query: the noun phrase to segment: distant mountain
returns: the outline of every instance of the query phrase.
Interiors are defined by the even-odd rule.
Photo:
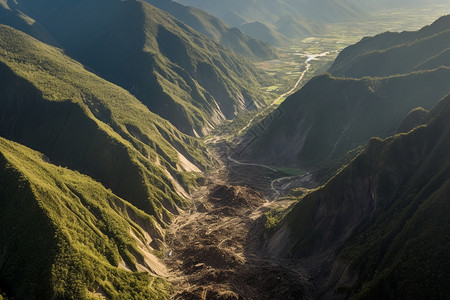
[[[246,19],[238,13],[236,12],[230,12],[226,14],[225,14],[222,19],[223,20],[229,25],[234,27],[238,27],[244,24],[248,23],[248,20]]]
[[[251,161],[258,161],[278,165],[302,167],[308,169],[316,167],[345,155],[347,151],[365,143],[372,137],[387,137],[394,133],[408,112],[419,106],[430,109],[443,97],[450,92],[450,68],[443,67],[436,70],[418,72],[396,77],[379,78],[345,79],[324,75],[314,78],[299,91],[285,100],[278,109],[250,130],[241,143],[241,158]]]
[[[306,21],[303,19],[292,16],[287,16],[279,19],[276,23],[277,31],[281,33],[289,38],[294,39],[298,39],[319,34],[324,34],[325,30],[322,24],[310,20]]]
[[[275,46],[285,46],[289,44],[291,40],[297,40],[316,35],[323,34],[324,30],[323,24],[314,21],[301,19],[293,16],[284,16],[277,21],[272,25],[256,21],[255,22],[245,23],[239,26],[240,29],[249,35]]]
[[[268,250],[273,256],[301,259],[309,263],[311,275],[318,290],[318,297],[324,299],[446,299],[450,291],[448,281],[450,254],[447,250],[450,246],[450,223],[447,218],[450,211],[450,122],[450,96],[438,104],[426,117],[422,124],[406,134],[399,134],[384,140],[372,139],[365,150],[324,186],[308,194],[298,202],[281,222],[276,232],[267,244]]]
[[[277,57],[277,51],[269,45],[261,41],[246,35],[236,28],[231,28],[220,19],[206,12],[194,7],[186,6],[171,0],[145,0],[149,3],[162,10],[167,12],[179,20],[183,22],[197,31],[208,36],[214,41],[226,47],[231,49],[240,54],[252,59],[269,60]]]
[[[244,58],[229,51],[188,27],[178,20],[145,2],[139,1],[99,0],[95,1],[81,0],[77,1],[61,0],[21,0],[6,2],[10,9],[0,6],[1,13],[18,16],[13,20],[0,20],[8,25],[19,28],[39,39],[42,35],[36,33],[36,28],[43,28],[45,33],[72,57],[78,60],[95,73],[131,92],[152,111],[170,121],[179,129],[188,134],[201,136],[225,120],[232,119],[241,111],[259,107],[264,104],[264,96],[259,87],[261,83],[271,80]]]
[[[354,76],[372,75],[381,77],[365,77],[357,79],[345,78],[324,75],[314,78],[299,91],[286,99],[272,114],[249,130],[239,146],[241,158],[251,161],[259,161],[281,165],[293,165],[308,169],[315,168],[344,156],[349,150],[364,144],[372,137],[388,137],[396,132],[409,111],[417,107],[422,107],[429,110],[443,97],[450,93],[450,64],[446,64],[445,55],[450,40],[447,36],[450,31],[449,17],[443,17],[432,25],[415,32],[385,34],[372,38],[366,38],[357,44],[344,49],[330,69],[333,74],[350,76],[356,73],[347,73],[343,70],[365,70]],[[375,53],[384,58],[372,64],[367,63],[369,57],[374,57]],[[371,50],[387,46],[388,50]]]
[[[329,70],[330,73],[336,76],[356,77],[371,76],[387,76],[395,74],[404,74],[413,71],[431,69],[444,65],[450,66],[450,15],[441,18],[429,26],[427,26],[416,32],[411,32],[393,33],[389,32],[381,34],[371,38],[364,38],[358,43],[343,50]]]
[[[308,36],[322,34],[323,30],[321,23],[326,22],[332,22],[350,20],[361,18],[368,14],[368,9],[358,1],[350,0],[250,0],[229,1],[209,0],[177,0],[181,3],[199,8],[219,17],[232,26],[237,27],[252,37],[268,42],[272,45],[277,46],[284,45],[283,40],[287,37],[291,39],[302,39]]]
[[[268,23],[276,22],[282,16],[287,16],[304,17],[315,20],[329,22],[347,20],[364,16],[367,12],[364,7],[359,1],[349,0],[273,0],[235,0],[231,1],[209,0],[178,0],[178,2],[205,10],[221,18],[230,14],[236,14],[250,21],[258,21]]]
[[[101,296],[109,298],[130,299],[165,299],[169,293],[167,283],[156,276],[164,275],[165,269],[155,256],[155,247],[162,238],[161,228],[152,217],[115,195],[99,183],[84,175],[50,163],[45,155],[0,137],[0,239],[1,252],[0,271],[0,293],[12,299],[97,299]],[[149,272],[152,276],[142,272]]]
[[[249,35],[275,46],[283,46],[288,44],[289,40],[287,37],[266,25],[266,24],[259,22],[248,23],[244,24],[239,27],[242,31]]]
[[[403,8],[420,7],[424,7],[432,5],[449,5],[450,1],[448,0],[375,0],[377,1],[365,0],[364,3],[372,6],[378,8],[385,8],[383,9],[390,8]]]

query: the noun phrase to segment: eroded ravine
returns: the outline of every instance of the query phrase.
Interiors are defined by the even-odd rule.
[[[191,209],[178,216],[167,231],[166,240],[167,248],[165,262],[171,274],[170,279],[174,288],[173,299],[312,299],[314,291],[307,277],[298,271],[300,267],[294,266],[292,261],[277,260],[267,257],[260,249],[265,234],[263,220],[260,216],[275,203],[269,200],[260,193],[247,186],[227,184],[230,168],[224,166],[208,176],[207,182],[193,197]]]

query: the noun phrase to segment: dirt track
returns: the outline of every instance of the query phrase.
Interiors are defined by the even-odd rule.
[[[308,279],[297,271],[299,266],[294,267],[283,261],[278,261],[265,257],[258,250],[264,235],[263,224],[259,217],[270,204],[260,193],[248,187],[227,184],[228,171],[224,167],[216,173],[210,176],[207,184],[194,195],[193,205],[190,210],[177,217],[168,231],[166,238],[168,253],[165,262],[173,276],[169,279],[173,284],[175,291],[172,299],[313,299],[313,289],[308,283]]]

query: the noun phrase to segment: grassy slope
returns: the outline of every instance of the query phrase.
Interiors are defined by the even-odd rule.
[[[94,178],[113,190],[113,192],[149,213],[154,214],[161,222],[170,220],[170,212],[175,212],[177,206],[183,206],[185,202],[177,192],[175,180],[188,191],[195,185],[195,176],[180,158],[181,154],[202,169],[208,167],[206,148],[196,140],[182,134],[166,121],[152,113],[141,103],[129,93],[85,70],[82,65],[70,59],[57,49],[42,43],[18,31],[6,26],[0,26],[0,71],[2,78],[0,85],[0,93],[2,97],[0,103],[0,135],[19,142],[42,152],[55,162],[83,172]]]
[[[147,273],[131,272],[117,267],[123,260],[131,268],[136,270],[136,263],[142,263],[144,257],[135,240],[130,235],[131,231],[145,243],[147,234],[151,234],[154,238],[158,237],[158,227],[154,218],[137,209],[118,197],[97,182],[82,174],[45,162],[42,154],[0,137],[0,227],[7,230],[0,230],[0,288],[12,299],[98,299],[96,293],[105,295],[110,299],[165,299],[168,292],[168,285],[161,279],[150,277]]]
[[[169,0],[145,0],[149,3],[160,9],[169,13],[197,31],[208,36],[214,41],[240,54],[252,59],[265,60],[275,59],[277,56],[276,50],[267,44],[263,42],[246,35],[236,28],[231,28],[220,19],[206,12],[194,7],[185,6],[179,3]]]
[[[171,16],[142,1],[100,0],[96,1],[42,0],[21,0],[16,7],[21,10],[44,28],[67,53],[106,79],[123,87],[131,92],[152,111],[169,120],[179,129],[186,133],[201,135],[212,127],[226,119],[232,119],[241,111],[249,108],[255,108],[264,104],[264,97],[259,88],[260,83],[268,79],[247,60],[229,51],[188,27]]]
[[[330,73],[337,76],[355,77],[370,76],[382,76],[408,73],[415,70],[419,70],[432,69],[442,65],[449,66],[448,52],[450,47],[449,39],[450,31],[450,16],[443,16],[431,25],[427,26],[416,32],[388,33],[381,34],[371,38],[365,38],[358,43],[343,50],[330,68]]]
[[[325,283],[327,295],[342,293],[354,299],[445,299],[449,293],[449,254],[447,250],[450,245],[450,223],[447,216],[450,211],[448,195],[450,191],[450,158],[448,154],[450,149],[450,98],[446,97],[430,112],[424,125],[408,133],[394,136],[383,141],[375,139],[369,143],[368,148],[323,187],[303,198],[286,217],[281,226],[291,231],[289,242],[285,245],[283,255],[306,257],[330,250],[337,256],[322,269],[327,275],[321,284]]]
[[[248,160],[257,160],[280,165],[297,165],[308,168],[315,167],[344,155],[348,151],[367,142],[372,136],[386,137],[394,133],[408,112],[419,106],[429,109],[433,107],[439,100],[450,92],[450,71],[447,67],[434,70],[412,73],[408,75],[382,78],[344,79],[325,75],[314,78],[298,92],[288,98],[278,109],[259,124],[250,130],[241,145],[243,147],[249,146],[244,154]]]

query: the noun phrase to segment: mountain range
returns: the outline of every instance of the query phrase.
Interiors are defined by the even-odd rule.
[[[2,228],[11,228],[1,232],[0,290],[19,299],[68,298],[89,298],[92,293],[104,293],[110,297],[144,299],[168,292],[165,283],[149,276],[128,271],[144,270],[157,275],[153,265],[159,268],[154,252],[161,246],[162,230],[180,209],[186,207],[189,195],[202,177],[201,171],[212,166],[213,162],[206,148],[197,140],[182,133],[167,121],[156,115],[126,90],[105,80],[86,70],[84,66],[65,55],[60,49],[43,43],[11,27],[0,25],[0,123],[1,181],[0,188]],[[142,287],[142,294],[137,294],[130,282]],[[40,233],[29,229],[30,225]]]
[[[220,19],[206,12],[194,7],[186,6],[171,0],[147,0],[147,2],[160,9],[167,12],[195,30],[207,36],[217,43],[233,50],[237,53],[252,59],[261,60],[268,60],[277,58],[277,50],[265,43],[249,36],[245,34],[236,28],[231,28],[224,22]]]
[[[448,198],[450,190],[450,151],[450,97],[446,97],[409,132],[395,135],[384,140],[376,138],[370,140],[365,150],[346,166],[324,186],[304,196],[283,219],[266,246],[267,252],[276,257],[287,257],[313,262],[310,268],[321,299],[378,299],[388,297],[399,299],[446,299],[448,294],[449,254],[445,249],[450,246],[450,226],[447,215],[450,210]]]
[[[275,80],[253,65],[253,61],[276,58],[277,52],[266,43],[250,37],[200,9],[162,0],[0,0],[0,229],[0,299],[187,299],[241,299],[243,294],[270,298],[279,294],[290,298],[345,299],[447,299],[449,294],[450,225],[448,221],[450,184],[450,72],[449,49],[450,15],[416,32],[386,33],[364,39],[341,52],[327,74],[316,76],[243,135],[235,152],[242,156],[216,158],[235,145],[216,135],[206,141],[214,144],[211,148],[200,138],[222,123],[268,104],[268,97],[260,86],[270,86]],[[287,46],[290,38],[317,33],[322,18],[333,21],[362,18],[370,8],[388,4],[351,1],[261,0],[229,1],[182,0],[184,3],[214,8],[246,28],[269,33],[270,43]],[[226,181],[239,181],[242,176],[279,194],[270,202],[264,193]],[[309,171],[299,179],[310,178],[312,189],[297,185],[299,176],[273,178],[288,169]],[[318,185],[316,171],[326,172],[331,164],[335,166]],[[307,14],[318,21],[307,21]],[[185,266],[186,274],[176,271]]]
[[[321,22],[333,20],[347,20],[360,17],[366,14],[366,10],[349,0],[335,1],[296,1],[292,0],[262,1],[251,0],[239,1],[228,1],[226,4],[220,1],[184,0],[178,2],[205,10],[219,17],[231,26],[239,28],[248,35],[268,43],[275,46],[286,46],[289,39],[299,40],[312,35],[324,34],[324,27]]]
[[[225,120],[233,119],[240,111],[258,108],[265,104],[265,97],[260,88],[261,83],[269,84],[271,79],[255,68],[249,61],[198,33],[178,20],[147,3],[142,1],[100,0],[96,1],[42,0],[38,1],[23,0],[19,1],[8,1],[0,7],[0,14],[5,15],[3,23],[17,28],[37,38],[63,49],[69,55],[100,76],[124,88],[133,94],[153,112],[172,122],[178,129],[191,135],[201,136]]]
[[[317,1],[307,0],[278,0],[274,1],[262,0],[235,0],[226,2],[215,0],[208,1],[206,0],[179,0],[180,3],[200,8],[217,16],[233,26],[241,25],[243,24],[234,24],[226,17],[232,15],[239,16],[248,22],[257,21],[271,23],[288,16],[302,17],[313,20],[331,22],[329,21],[348,20],[357,17],[364,16],[367,12],[363,5],[359,1],[347,0],[332,1],[324,0]]]
[[[240,145],[241,157],[247,160],[289,166],[293,165],[306,169],[315,168],[344,156],[348,151],[366,143],[371,137],[387,137],[395,133],[401,122],[413,108],[422,107],[429,110],[442,98],[450,92],[449,63],[439,53],[446,53],[448,46],[445,37],[450,27],[448,21],[450,17],[446,16],[417,32],[396,34],[387,33],[371,38],[365,38],[359,43],[344,49],[330,69],[331,75],[322,75],[312,79],[302,89],[286,99],[273,113],[250,129]],[[354,74],[343,70],[370,70],[371,77],[354,78]],[[380,59],[370,67],[368,61],[375,53],[383,53],[383,61],[390,62],[383,65]],[[430,36],[437,39],[435,43],[427,42]],[[377,50],[381,45],[386,46],[389,50]],[[425,49],[416,49],[417,44],[423,44]],[[416,50],[417,57],[412,54],[412,48]],[[380,70],[384,67],[389,68],[389,72]],[[407,43],[408,39],[413,39],[415,43]],[[388,38],[391,36],[399,36],[405,38]],[[415,38],[423,35],[424,40]],[[356,75],[365,75],[361,72]]]
[[[434,69],[444,65],[448,66],[450,63],[450,16],[447,15],[442,17],[430,25],[425,27],[418,31],[414,32],[403,32],[399,33],[387,32],[371,38],[364,38],[360,42],[345,49],[340,53],[331,67],[328,71],[335,76],[340,76],[357,78],[367,76],[375,76],[380,77],[398,74],[405,74],[413,71]]]

